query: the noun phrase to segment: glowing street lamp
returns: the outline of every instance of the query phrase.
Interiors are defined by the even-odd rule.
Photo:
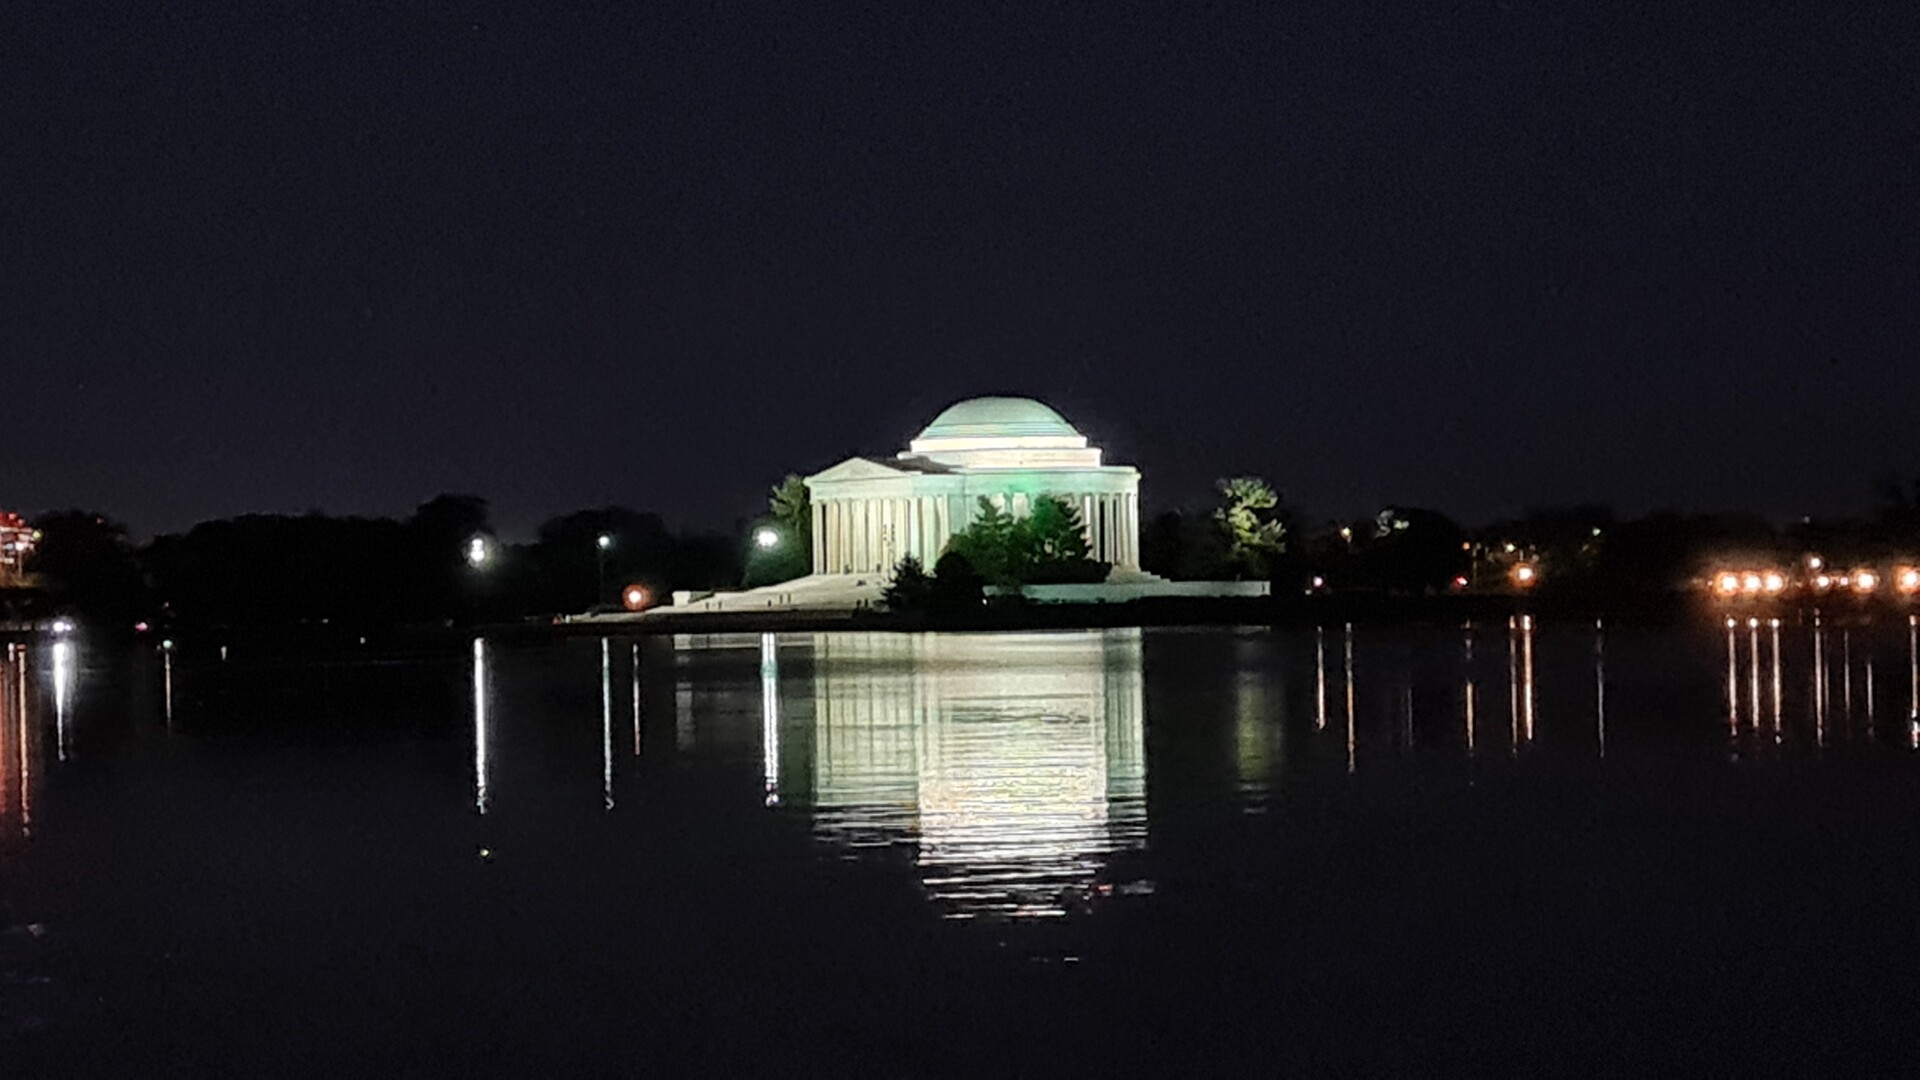
[[[1912,566],[1905,566],[1897,568],[1895,575],[1895,587],[1901,594],[1910,596],[1920,591],[1920,569]]]
[[[1762,588],[1768,595],[1777,595],[1784,591],[1786,584],[1785,576],[1776,571],[1767,571],[1762,578]]]
[[[1539,580],[1539,570],[1529,563],[1521,562],[1515,564],[1511,572],[1511,577],[1514,584],[1523,589],[1532,588]]]
[[[638,584],[630,584],[622,592],[622,603],[626,610],[636,612],[643,610],[648,606],[651,598],[649,593],[645,586]]]
[[[606,562],[607,552],[613,547],[614,539],[612,533],[602,532],[596,538],[597,577],[596,604],[606,597]]]
[[[1739,591],[1741,583],[1739,575],[1731,572],[1723,572],[1715,578],[1715,591],[1723,597],[1731,597]]]
[[[1855,571],[1852,575],[1852,586],[1856,592],[1863,595],[1872,593],[1878,586],[1879,582],[1878,576],[1873,570],[1861,569]]]
[[[762,527],[754,533],[754,542],[757,547],[764,551],[773,549],[779,546],[781,538],[778,532],[770,527]]]
[[[465,559],[469,566],[476,569],[481,568],[491,561],[492,555],[491,545],[487,537],[483,535],[476,535],[467,541],[464,553]]]

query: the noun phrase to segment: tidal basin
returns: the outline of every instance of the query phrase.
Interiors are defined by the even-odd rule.
[[[1886,1065],[1898,1062],[1911,1003],[1920,872],[1920,673],[1912,621],[1745,617],[1657,629],[1513,619],[1466,626],[943,634],[825,633],[581,639],[543,646],[474,639],[422,649],[271,653],[239,640],[107,648],[81,636],[9,646],[0,675],[0,1058],[10,1075],[113,1072],[692,1073],[727,1067],[809,1075],[1519,1069],[1585,1072]]]

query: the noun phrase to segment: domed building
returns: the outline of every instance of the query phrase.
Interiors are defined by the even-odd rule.
[[[1127,571],[1138,571],[1139,472],[1131,466],[1103,464],[1101,451],[1057,412],[1037,400],[1017,397],[982,397],[960,401],[940,413],[902,452],[890,459],[855,457],[805,479],[813,504],[813,571],[817,574],[885,573],[909,555],[932,568],[952,535],[965,530],[976,518],[981,497],[1017,517],[1026,515],[1037,496],[1061,496],[1079,509],[1093,558]]]

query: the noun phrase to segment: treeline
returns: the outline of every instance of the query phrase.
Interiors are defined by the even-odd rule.
[[[82,511],[55,512],[34,520],[42,536],[29,566],[37,588],[12,597],[14,607],[67,611],[104,623],[196,626],[324,623],[345,628],[539,617],[615,603],[623,586],[637,582],[659,597],[672,589],[732,588],[740,580],[743,555],[738,538],[716,534],[671,532],[657,515],[616,506],[580,510],[547,520],[531,543],[505,544],[497,540],[484,498],[445,494],[425,503],[406,519],[304,515],[252,515],[213,521],[136,546],[124,525],[102,514]],[[468,556],[477,537],[487,556],[476,565]]]
[[[1310,521],[1255,479],[1222,480],[1219,507],[1161,513],[1142,525],[1142,569],[1177,579],[1271,579],[1277,592],[1295,589],[1411,594],[1524,588],[1546,594],[1647,597],[1690,590],[1719,568],[1762,565],[1793,566],[1815,553],[1832,567],[1889,565],[1920,561],[1920,482],[1910,488],[1882,483],[1874,507],[1862,516],[1777,523],[1756,515],[1662,511],[1625,518],[1603,503],[1541,508],[1470,529],[1435,509],[1390,505],[1369,518]]]

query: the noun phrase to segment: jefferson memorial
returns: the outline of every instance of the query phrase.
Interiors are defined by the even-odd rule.
[[[1057,412],[1039,401],[1017,397],[978,397],[945,408],[904,450],[890,457],[853,457],[804,479],[812,505],[812,573],[796,580],[738,592],[676,592],[670,606],[653,610],[661,615],[775,610],[841,612],[878,606],[895,566],[912,555],[931,571],[951,539],[978,518],[981,497],[1015,517],[1026,516],[1038,496],[1056,496],[1078,508],[1093,559],[1113,566],[1105,582],[1024,586],[1028,600],[1043,602],[1120,602],[1154,597],[1263,596],[1270,592],[1267,581],[1168,581],[1139,567],[1139,472],[1131,466],[1104,463],[1102,452]],[[614,622],[649,617],[644,612],[578,616],[582,620]]]
[[[966,529],[977,516],[981,497],[1017,518],[1026,515],[1035,496],[1060,496],[1079,509],[1093,559],[1137,572],[1139,561],[1139,472],[1131,466],[1103,464],[1101,451],[1049,406],[1028,398],[982,397],[962,401],[941,412],[904,450],[891,459],[853,457],[804,480],[812,499],[813,569],[814,574],[887,573],[909,555],[931,570],[953,535]]]

